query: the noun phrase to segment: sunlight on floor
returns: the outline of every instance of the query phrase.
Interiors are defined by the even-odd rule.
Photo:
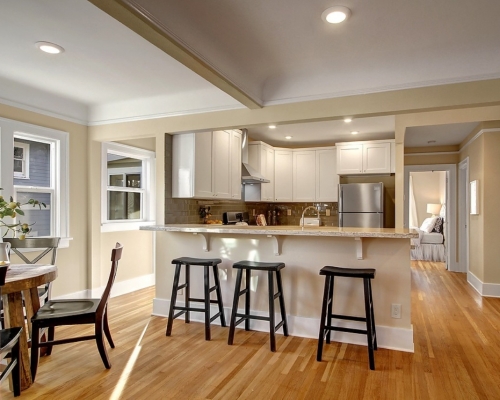
[[[151,319],[149,319],[130,357],[124,370],[121,375],[117,384],[109,400],[119,400],[122,393],[134,365],[140,353],[141,349],[140,345],[149,325]]]

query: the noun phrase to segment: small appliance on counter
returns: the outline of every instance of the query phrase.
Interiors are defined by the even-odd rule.
[[[248,212],[224,212],[222,215],[224,225],[248,225],[249,220],[249,216]]]
[[[355,184],[339,184],[339,201],[338,205],[339,219],[339,227],[363,227],[384,228],[384,187],[383,183],[357,183]]]

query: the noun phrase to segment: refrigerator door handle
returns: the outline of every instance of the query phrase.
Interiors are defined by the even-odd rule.
[[[342,187],[343,186],[339,185],[339,193],[338,204],[338,208],[339,216],[343,209],[343,192]]]
[[[339,213],[339,227],[343,227],[343,213]]]

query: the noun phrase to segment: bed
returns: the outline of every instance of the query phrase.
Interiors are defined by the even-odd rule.
[[[421,260],[439,262],[446,262],[445,239],[444,234],[444,221],[442,217],[432,217],[426,219],[420,227],[413,227],[413,229],[417,230],[419,234],[419,238],[412,239],[411,258],[413,260]]]

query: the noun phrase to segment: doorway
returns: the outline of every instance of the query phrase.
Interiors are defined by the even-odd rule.
[[[448,270],[456,272],[460,272],[460,267],[457,261],[456,249],[457,247],[457,220],[456,216],[457,206],[457,166],[454,164],[437,164],[435,165],[409,165],[404,167],[404,227],[409,229],[410,209],[409,205],[410,193],[410,174],[413,172],[419,172],[442,171],[446,172],[446,184],[445,182],[446,198],[444,204],[446,206],[445,215],[445,219],[446,223],[444,227],[446,261]]]

